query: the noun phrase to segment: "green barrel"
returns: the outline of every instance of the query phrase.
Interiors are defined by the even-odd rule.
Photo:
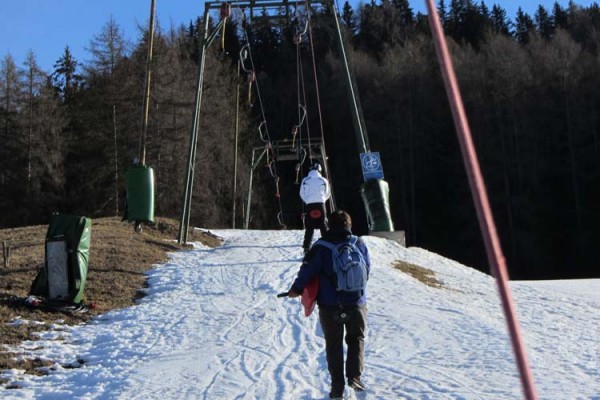
[[[127,206],[126,213],[126,219],[130,222],[154,222],[154,176],[152,167],[139,165],[135,165],[129,167],[125,173],[125,178],[127,191],[126,196]]]
[[[381,179],[370,179],[363,183],[361,187],[361,195],[365,206],[370,232],[393,232],[394,230],[389,204],[389,188],[387,182]]]

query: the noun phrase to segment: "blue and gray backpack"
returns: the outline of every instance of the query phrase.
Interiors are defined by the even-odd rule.
[[[368,278],[368,273],[366,261],[361,252],[356,245],[359,237],[351,236],[348,242],[337,244],[333,244],[322,239],[318,240],[315,245],[319,244],[330,249],[332,254],[332,263],[334,272],[333,283],[337,292],[356,292],[365,290]]]

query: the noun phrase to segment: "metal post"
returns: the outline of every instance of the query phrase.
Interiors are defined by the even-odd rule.
[[[232,184],[233,188],[232,209],[232,229],[235,229],[236,225],[236,203],[237,181],[238,152],[239,123],[239,114],[240,92],[240,85],[238,80],[236,95],[236,116],[235,125],[234,148],[234,153],[233,180]],[[241,59],[238,62],[238,79],[239,77]]]
[[[178,240],[178,244],[187,243],[191,205],[191,200],[193,187],[194,171],[199,123],[202,96],[204,72],[205,60],[205,51],[208,38],[209,18],[209,8],[206,7],[204,16],[205,22],[203,42],[202,43],[198,79],[197,84],[193,122],[190,134],[190,139],[188,155],[186,183],[184,194],[182,214],[179,230]]]
[[[324,169],[326,176],[330,183],[330,185],[333,189],[333,180],[331,175],[329,172],[328,163],[328,159],[325,148],[324,142],[324,138],[321,138],[321,142],[320,147]],[[331,195],[329,201],[330,212],[332,212],[336,210],[336,206],[335,201],[333,190],[331,190]]]
[[[115,216],[119,216],[119,196],[118,181],[119,183],[118,176],[118,148],[117,137],[116,114],[116,107],[117,106],[113,105],[113,122],[114,144],[114,155],[115,159],[114,163],[115,185]]]
[[[363,153],[370,151],[368,143],[367,132],[358,100],[358,94],[350,70],[344,46],[343,39],[335,5],[331,1],[330,4],[331,10],[335,21],[338,45],[343,65],[347,80],[352,119],[354,125],[356,137],[360,152]]]
[[[253,149],[251,166],[249,183],[247,201],[246,212],[245,229],[249,229],[250,209],[252,189],[253,176],[253,172],[256,167],[268,150],[265,148],[259,157],[255,162],[255,155],[257,148]]]
[[[530,400],[537,400],[537,392],[528,360],[525,347],[509,285],[509,277],[505,257],[502,250],[486,188],[463,102],[452,60],[434,0],[425,0],[428,11],[428,18],[436,51],[454,122],[477,215],[489,263],[492,269],[492,273],[496,280],[503,310],[510,336],[525,399]]]
[[[254,149],[252,153],[251,167],[250,172],[248,191],[246,210],[246,216],[244,229],[248,230],[249,226],[250,207],[252,190],[253,176],[255,157],[255,153],[256,149]]]

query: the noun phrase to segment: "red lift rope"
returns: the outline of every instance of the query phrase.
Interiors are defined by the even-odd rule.
[[[434,40],[437,54],[451,108],[455,126],[460,143],[463,157],[485,245],[488,261],[492,268],[492,273],[496,279],[505,317],[512,340],[512,344],[519,370],[524,394],[527,400],[536,400],[537,396],[531,372],[527,360],[526,351],[522,339],[508,283],[508,275],[504,257],[500,244],[488,199],[486,190],[477,157],[455,73],[437,10],[433,0],[426,0],[429,22]]]

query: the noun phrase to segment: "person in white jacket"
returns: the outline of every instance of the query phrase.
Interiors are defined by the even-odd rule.
[[[314,230],[318,228],[321,232],[322,237],[328,229],[327,222],[325,202],[331,197],[329,181],[321,175],[322,167],[317,161],[311,167],[307,176],[302,181],[300,191],[300,197],[306,205],[306,211],[304,216],[305,234],[303,244],[304,253],[306,254],[310,248],[314,234]]]

